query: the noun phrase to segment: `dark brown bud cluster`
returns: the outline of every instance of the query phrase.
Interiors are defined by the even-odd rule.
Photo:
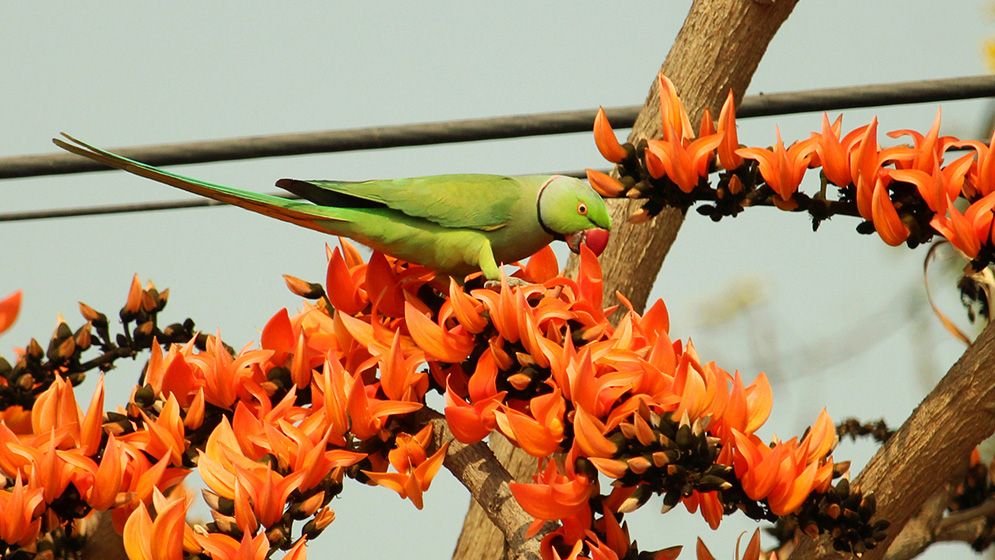
[[[636,487],[635,492],[623,504],[620,510],[624,513],[635,511],[654,495],[663,495],[662,513],[668,511],[693,493],[717,491],[725,493],[738,485],[732,467],[717,462],[721,447],[719,440],[707,434],[700,420],[675,422],[667,415],[660,415],[647,409],[632,415],[631,421],[621,422],[617,428],[605,435],[619,448],[613,460],[625,468],[619,473],[618,484],[628,487]],[[734,511],[736,505],[724,501],[727,510]]]
[[[872,493],[864,494],[850,485],[846,478],[840,480],[824,494],[813,494],[795,514],[781,518],[769,532],[783,543],[791,541],[803,534],[813,538],[817,537],[821,534],[828,534],[832,539],[833,546],[837,551],[850,553],[859,557],[865,552],[874,548],[887,537],[886,531],[890,524],[886,519],[873,519],[876,511],[876,499]]]
[[[872,494],[865,495],[851,488],[847,479],[841,479],[825,493],[813,492],[796,513],[780,516],[773,513],[765,500],[753,500],[746,495],[731,466],[717,462],[722,450],[721,440],[708,434],[701,421],[675,421],[668,416],[644,410],[605,435],[619,448],[612,462],[618,464],[617,485],[637,488],[618,510],[624,514],[638,509],[654,495],[663,495],[662,514],[696,492],[720,492],[724,515],[740,511],[752,519],[776,522],[774,534],[786,542],[801,532],[813,537],[823,534],[830,535],[837,550],[860,555],[885,538],[889,521],[874,518],[876,502]],[[833,478],[840,478],[848,469],[850,463],[838,463],[833,470]]]
[[[880,443],[884,443],[894,434],[894,430],[889,428],[883,419],[871,422],[862,422],[858,419],[854,418],[846,418],[836,425],[837,434],[840,438],[849,437],[854,440],[860,437],[864,437],[868,436]]]
[[[74,330],[64,321],[60,321],[46,344],[32,338],[25,346],[25,350],[12,365],[7,359],[0,357],[0,411],[16,405],[29,410],[38,394],[47,389],[58,374],[76,386],[84,380],[86,372],[95,369],[107,371],[113,368],[116,360],[123,358],[133,358],[141,352],[150,348],[154,339],[163,344],[189,341],[193,336],[194,322],[189,319],[162,329],[158,328],[158,317],[168,301],[168,289],[160,292],[150,285],[143,290],[135,279],[126,303],[119,311],[124,332],[112,336],[108,316],[81,302],[79,308],[85,322]]]
[[[980,453],[976,449],[971,457],[967,471],[963,479],[952,488],[948,508],[952,512],[960,512],[981,506],[995,499],[995,459],[986,464],[980,460]],[[995,538],[995,515],[989,513],[985,515],[987,529],[980,532],[978,538],[971,543],[972,548],[978,551],[984,550],[990,546]]]

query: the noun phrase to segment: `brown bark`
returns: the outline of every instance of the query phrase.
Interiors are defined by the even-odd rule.
[[[442,415],[429,409],[425,409],[418,413],[421,421],[432,424],[434,444],[436,448],[448,442],[449,447],[443,464],[470,493],[473,499],[492,526],[498,528],[501,542],[491,544],[512,558],[540,559],[538,538],[526,538],[525,534],[534,519],[521,508],[511,493],[509,485],[513,480],[485,443],[463,444],[455,439]]]
[[[490,522],[484,509],[474,499],[471,503],[468,514],[453,554],[453,558],[482,558],[481,551],[491,551],[490,558],[512,558],[511,552],[501,531]],[[504,464],[506,470],[519,482],[529,482],[536,467],[536,460],[527,454],[519,451],[508,439],[494,432],[489,439],[494,456]],[[474,524],[469,523],[470,518],[475,520]]]
[[[877,560],[883,557],[895,538],[931,497],[943,490],[943,486],[965,470],[970,451],[995,431],[995,325],[989,325],[920,404],[894,436],[878,451],[853,483],[864,492],[873,492],[877,498],[878,516],[891,522],[888,540],[864,555],[866,560]],[[798,559],[839,557],[825,539],[802,542],[791,558]]]
[[[699,121],[706,106],[716,115],[730,88],[739,101],[771,39],[796,4],[797,0],[780,0],[771,4],[740,0],[696,0],[693,5],[661,69],[675,84],[694,123]],[[627,295],[637,308],[643,308],[665,257],[683,220],[682,212],[666,210],[650,224],[631,225],[626,222],[634,204],[627,201],[613,201],[611,207],[614,230],[608,250],[601,258],[607,295],[617,290]],[[474,502],[466,517],[454,559],[496,559],[505,557],[500,534]],[[661,131],[660,116],[657,101],[657,83],[654,76],[647,100],[629,137],[630,141],[658,137]],[[524,480],[531,476],[535,467],[535,461],[509,444],[495,445],[495,453],[515,479]],[[575,264],[570,264],[567,274],[576,273]]]
[[[995,500],[991,499],[971,508],[944,515],[948,503],[949,495],[948,489],[944,488],[940,492],[929,498],[917,514],[912,518],[895,538],[884,557],[887,560],[910,560],[923,552],[931,545],[938,542],[961,542],[967,544],[972,544],[980,540],[990,540],[995,532],[991,520],[995,514]]]

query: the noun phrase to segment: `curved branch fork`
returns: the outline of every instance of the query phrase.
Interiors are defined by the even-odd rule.
[[[455,439],[442,414],[427,408],[417,413],[419,424],[427,423],[432,425],[435,449],[449,441],[449,447],[443,464],[470,493],[472,497],[503,535],[506,543],[507,557],[539,560],[539,538],[526,538],[526,532],[534,519],[522,509],[510,491],[509,485],[514,479],[497,459],[486,443],[465,444]]]
[[[889,536],[880,546],[864,555],[864,559],[877,560],[883,557],[896,537],[931,497],[943,492],[944,486],[966,469],[968,456],[974,448],[995,431],[995,326],[989,325],[913,412],[896,434],[877,452],[854,482],[865,492],[873,492],[877,498],[879,516],[890,521]],[[802,542],[792,555],[793,560],[840,558],[827,540]]]

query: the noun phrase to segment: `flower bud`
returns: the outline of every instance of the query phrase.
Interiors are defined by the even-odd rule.
[[[125,305],[121,309],[119,314],[122,319],[127,321],[133,318],[137,314],[141,307],[142,301],[143,291],[136,273],[132,279]]]
[[[95,310],[83,302],[79,302],[79,306],[80,312],[84,319],[88,321],[98,328],[106,327],[108,324],[106,315]]]
[[[529,387],[532,382],[532,378],[523,371],[512,375],[507,378],[508,383],[517,390],[522,391]]]
[[[320,284],[308,282],[297,277],[285,274],[283,277],[288,289],[297,296],[312,300],[322,298],[325,294],[324,289]]]
[[[44,351],[36,339],[32,338],[29,342],[27,347],[25,350],[25,356],[34,360],[41,360],[45,353]]]
[[[77,330],[74,335],[76,347],[83,351],[87,350],[92,345],[91,327],[92,323],[87,322]]]

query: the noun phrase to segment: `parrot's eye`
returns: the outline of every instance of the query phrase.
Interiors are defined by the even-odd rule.
[[[586,215],[588,211],[587,205],[585,203],[581,202],[577,205],[577,210],[578,214],[582,215]]]

